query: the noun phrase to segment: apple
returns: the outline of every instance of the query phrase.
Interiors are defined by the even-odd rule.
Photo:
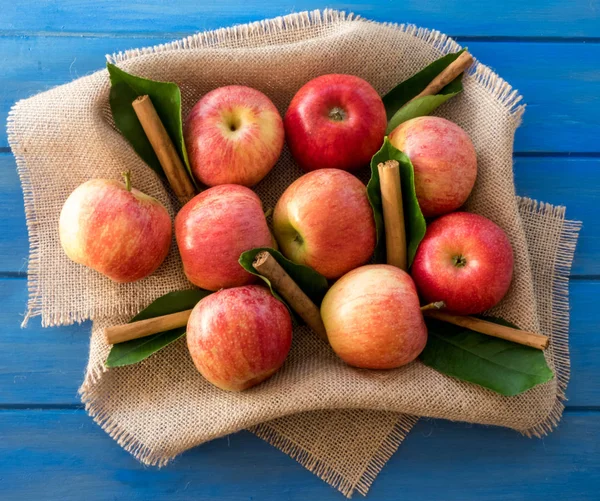
[[[149,276],[161,265],[169,251],[172,238],[171,218],[165,207],[157,200],[131,187],[129,173],[125,173],[125,185],[117,180],[105,179],[92,179],[78,186],[65,201],[59,218],[59,235],[61,244],[68,257],[75,262],[91,268],[120,283],[133,282]]]
[[[356,76],[340,74],[321,75],[307,83],[294,96],[284,118],[286,138],[292,154],[301,168],[306,171],[328,168],[334,168],[351,171],[356,170],[369,164],[371,158],[382,146],[387,124],[386,112],[382,101],[377,92],[368,82]]]
[[[288,187],[277,203],[273,215],[273,230],[281,252],[289,259],[297,263],[307,265],[328,278],[336,278],[369,260],[375,248],[376,234],[373,212],[367,197],[365,185],[350,173],[336,169],[323,169],[306,174],[299,178]]]
[[[283,364],[290,350],[292,338],[292,324],[290,315],[285,305],[274,297],[264,286],[250,285],[219,291],[204,298],[194,307],[187,325],[187,343],[190,354],[197,369],[209,382],[224,390],[241,391],[258,384],[273,375]]]
[[[192,109],[186,120],[184,128],[184,137],[192,171],[196,179],[207,186],[214,186],[224,184],[238,184],[246,186],[253,186],[266,176],[278,160],[284,144],[284,129],[280,114],[269,98],[258,90],[244,86],[235,85],[218,88],[204,95]]]
[[[326,294],[321,305],[321,315],[331,347],[340,358],[350,365],[361,368],[376,369],[390,369],[402,366],[414,360],[425,347],[427,340],[427,331],[420,308],[418,295],[411,277],[405,272],[391,265],[366,265],[349,272],[337,281]]]
[[[259,247],[272,247],[272,237],[265,218],[259,197],[251,189],[238,185],[221,185],[206,190],[193,198],[178,213],[175,220],[175,233],[186,276],[194,284],[206,290],[218,290],[222,288],[246,285],[255,281],[256,277],[243,269],[237,261],[243,252]]]
[[[477,157],[472,141],[464,130],[454,123],[439,117],[425,116],[409,120],[401,124],[390,133],[389,138],[392,145],[406,154],[414,165],[416,194],[423,214],[427,217],[433,217],[454,211],[464,204],[472,190],[477,176]]]
[[[497,225],[483,216],[465,212],[455,212],[441,217],[430,224],[418,249],[412,266],[411,273],[422,299],[427,302],[444,301],[448,312],[463,315],[478,314],[496,305],[506,294],[510,286],[513,272],[513,254],[510,242],[504,231]]]

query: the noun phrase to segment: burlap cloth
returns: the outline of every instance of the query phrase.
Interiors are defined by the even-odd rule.
[[[141,161],[114,127],[108,104],[109,78],[104,70],[15,104],[9,118],[9,138],[22,181],[30,243],[28,317],[40,315],[44,327],[94,319],[88,370],[80,393],[89,413],[118,443],[147,465],[163,465],[182,452],[205,441],[247,428],[287,453],[349,497],[355,489],[363,494],[420,415],[510,427],[526,434],[540,436],[550,431],[560,419],[569,371],[568,344],[568,276],[579,224],[564,220],[564,209],[515,197],[512,169],[513,136],[523,111],[518,93],[488,68],[478,63],[464,78],[465,91],[437,112],[457,123],[471,135],[478,154],[479,175],[467,209],[491,218],[508,232],[515,252],[515,277],[509,295],[491,312],[526,328],[546,333],[553,339],[546,356],[558,377],[517,397],[504,397],[482,388],[443,375],[417,362],[393,371],[363,371],[348,367],[335,357],[326,344],[304,328],[295,329],[293,348],[283,369],[267,382],[241,394],[222,392],[205,381],[194,368],[182,339],[138,365],[105,371],[103,363],[109,350],[100,333],[103,327],[125,321],[161,294],[190,286],[183,274],[175,244],[167,261],[153,276],[134,284],[117,285],[96,273],[69,261],[60,248],[57,228],[61,206],[74,187],[93,177],[116,178],[125,167],[132,169],[134,186],[162,201],[174,215],[178,204],[157,176]],[[404,25],[377,24],[335,11],[314,11],[196,35],[167,45],[117,54],[108,58],[132,74],[178,83],[182,90],[184,115],[205,92],[226,84],[246,84],[266,93],[283,114],[296,90],[314,76],[335,72],[354,74],[365,78],[382,94],[445,53],[459,50],[459,45],[441,33]],[[301,174],[286,148],[276,167],[256,189],[267,207],[272,207],[286,186]]]

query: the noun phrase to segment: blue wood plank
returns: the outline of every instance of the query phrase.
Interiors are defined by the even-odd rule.
[[[600,137],[600,69],[597,63],[600,58],[600,44],[484,42],[471,41],[467,44],[474,55],[490,66],[522,93],[528,106],[523,122],[516,135],[515,151],[519,152],[600,153],[597,138]],[[134,47],[141,47],[169,41],[171,38],[127,38],[47,37],[34,36],[30,37],[0,37],[0,58],[3,62],[4,82],[0,89],[0,122],[4,122],[11,105],[17,100],[69,81],[103,67],[105,54]],[[0,147],[8,145],[6,136],[3,130],[0,134]]]
[[[600,275],[600,260],[597,253],[600,248],[600,215],[599,196],[597,188],[600,184],[600,158],[544,158],[516,158],[515,163],[515,180],[518,194],[560,205],[566,205],[568,209],[567,217],[584,221],[572,271],[572,275],[579,276]],[[22,200],[22,195],[14,161],[11,154],[0,154],[0,210],[4,216],[0,220],[0,273],[26,271],[26,261],[28,253],[27,235]]]
[[[16,168],[15,160],[10,153],[1,153],[0,158],[0,212],[1,216],[0,221],[0,272],[23,273],[27,272],[28,248],[28,240],[23,201],[23,196]]]
[[[15,102],[101,69],[105,66],[105,54],[128,49],[138,46],[146,46],[169,41],[171,39],[141,38],[91,38],[78,36],[57,38],[37,37],[0,37],[0,59],[3,68],[2,83],[0,87],[0,124],[6,124],[8,112]],[[0,147],[8,147],[8,142],[5,127],[0,129]]]
[[[126,499],[135,500],[300,500],[342,500],[341,495],[281,452],[246,432],[208,443],[185,453],[172,464],[162,469],[143,467],[99,429],[82,410],[33,412],[17,411],[0,411],[0,486],[3,500],[41,499],[50,501]],[[565,499],[583,501],[597,500],[600,486],[600,457],[597,438],[600,434],[600,414],[595,412],[568,412],[557,430],[543,440],[529,439],[509,430],[430,420],[420,421],[374,483],[368,497],[369,501],[400,499],[463,501],[484,499],[488,501]]]
[[[600,44],[553,44],[537,43],[527,44],[505,43],[471,43],[467,45],[476,58],[492,68],[522,94],[527,107],[522,123],[515,136],[514,152],[600,152],[600,146],[596,138],[600,135],[600,67],[597,63],[600,59]]]
[[[245,432],[189,451],[169,467],[159,471],[139,465],[92,423],[82,410],[10,411],[6,406],[74,405],[87,356],[89,325],[43,330],[35,319],[25,332],[17,328],[27,295],[23,278],[0,279],[0,324],[4,327],[0,340],[0,499],[8,499],[173,499],[339,499],[343,498],[288,457]],[[580,275],[600,275],[598,255],[600,228],[597,208],[599,110],[600,9],[597,0],[547,0],[489,2],[446,0],[385,1],[371,4],[352,2],[328,4],[381,21],[411,22],[462,37],[473,53],[523,92],[529,107],[515,141],[518,153],[544,152],[548,154],[593,153],[595,158],[518,158],[515,166],[517,189],[522,194],[569,206],[569,217],[585,219],[574,271]],[[422,420],[376,482],[368,499],[528,499],[598,499],[600,476],[598,442],[600,413],[592,411],[568,411],[558,431],[546,439],[530,441],[508,430]],[[104,53],[159,43],[191,32],[324,6],[315,0],[242,2],[234,0],[209,3],[184,0],[166,5],[160,0],[103,1],[92,4],[82,0],[1,2],[0,49],[4,76],[0,90],[0,121],[4,121],[11,102],[101,68]],[[595,305],[600,281],[572,281],[572,381],[568,393],[570,406],[596,408],[600,405],[598,315]],[[0,271],[22,272],[27,249],[21,197],[11,159],[2,154],[0,185]],[[517,43],[522,36],[563,43]],[[7,145],[4,131],[0,132],[0,148]],[[497,36],[505,43],[488,43]]]
[[[2,6],[0,30],[11,32],[29,32],[36,30],[62,32],[83,32],[106,33],[190,32],[215,28],[302,11],[326,7],[353,12],[378,21],[415,23],[460,36],[499,36],[596,37],[600,35],[600,11],[596,0],[571,0],[567,2],[559,0],[535,0],[524,3],[519,0],[505,0],[501,2],[483,2],[476,0],[408,0],[401,2],[386,0],[370,3],[357,0],[326,2],[319,0],[256,0],[252,2],[237,0],[222,0],[218,2],[199,2],[192,0],[172,1],[167,9],[161,0],[133,0],[126,2],[115,0],[104,0],[93,5],[81,0],[52,0],[12,2],[5,0]]]
[[[27,329],[20,328],[26,305],[27,287],[25,278],[2,278],[0,282],[0,327],[0,406],[7,404],[28,406],[56,404],[79,405],[80,401],[76,392],[82,382],[88,355],[91,323],[58,328],[41,328],[39,319],[33,319]]]
[[[557,205],[565,205],[567,209],[567,218],[583,221],[572,269],[572,275],[579,276],[600,275],[600,190],[600,158],[542,158],[516,158],[514,163],[515,183],[518,194]]]
[[[60,328],[41,329],[38,318],[32,320],[25,330],[19,328],[27,296],[26,281],[22,279],[0,279],[0,323],[2,330],[0,337],[0,407],[10,405],[28,406],[45,405],[78,405],[77,389],[82,381],[88,354],[90,323]],[[600,372],[597,367],[600,356],[600,333],[598,329],[598,310],[596,306],[597,299],[600,295],[600,281],[573,280],[570,289],[571,313],[571,339],[570,343],[572,370],[571,381],[567,392],[568,406],[600,408]]]

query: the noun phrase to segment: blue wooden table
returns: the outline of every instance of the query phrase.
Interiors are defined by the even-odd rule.
[[[91,2],[80,0],[0,0],[0,122],[5,123],[8,110],[15,101],[102,68],[105,53],[162,43],[194,32],[309,9],[328,7],[354,12],[374,20],[413,23],[451,34],[522,93],[528,106],[514,146],[517,193],[568,207],[567,216],[584,222],[570,281],[572,378],[568,391],[568,406],[558,429],[543,440],[529,439],[507,430],[433,420],[421,420],[372,486],[369,499],[468,500],[545,499],[600,500],[600,246],[600,2],[596,0],[512,0],[485,2],[478,0],[371,0],[322,4],[315,0],[223,0],[215,1],[107,0]],[[223,500],[343,499],[341,495],[283,454],[245,431],[194,449],[161,470],[143,467],[107,436],[85,413],[76,394],[86,363],[90,324],[42,330],[36,320],[24,331],[19,328],[26,301],[27,238],[20,186],[4,129],[0,132],[0,500],[216,499]]]

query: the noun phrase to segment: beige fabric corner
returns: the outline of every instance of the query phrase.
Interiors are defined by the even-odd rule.
[[[88,371],[80,393],[89,413],[116,440],[145,464],[162,465],[188,448],[250,426],[256,434],[275,445],[347,495],[365,491],[420,415],[510,427],[526,434],[540,436],[550,431],[560,419],[568,372],[568,276],[579,225],[564,220],[564,209],[515,198],[512,170],[513,136],[523,111],[518,93],[488,68],[478,63],[464,79],[465,91],[437,111],[457,123],[471,135],[478,154],[479,176],[467,209],[493,219],[508,232],[515,254],[515,279],[507,297],[492,312],[523,327],[543,332],[553,338],[546,357],[559,377],[518,397],[503,397],[483,388],[444,376],[417,362],[393,371],[367,371],[350,368],[337,359],[326,344],[304,328],[295,329],[291,354],[283,369],[270,380],[241,394],[220,391],[204,380],[194,368],[182,339],[138,365],[105,371],[103,364],[109,350],[100,333],[104,327],[125,321],[163,293],[189,287],[174,244],[170,256],[156,274],[135,284],[120,285],[68,260],[61,249],[57,232],[60,208],[71,191],[82,182],[95,177],[117,178],[124,167],[132,169],[134,186],[164,202],[173,216],[178,208],[176,200],[115,130],[108,105],[109,81],[105,70],[17,103],[9,115],[9,139],[22,180],[30,242],[29,282],[30,296],[26,320],[39,314],[43,325],[62,325],[94,319]],[[126,71],[149,78],[176,82],[182,89],[184,115],[203,94],[216,87],[229,84],[245,84],[265,92],[283,114],[294,93],[308,80],[324,73],[351,73],[365,78],[382,94],[442,55],[460,47],[445,35],[411,26],[374,23],[335,11],[314,11],[197,35],[167,45],[127,52],[108,58]],[[266,207],[272,207],[285,188],[301,174],[286,148],[274,170],[256,188]]]

